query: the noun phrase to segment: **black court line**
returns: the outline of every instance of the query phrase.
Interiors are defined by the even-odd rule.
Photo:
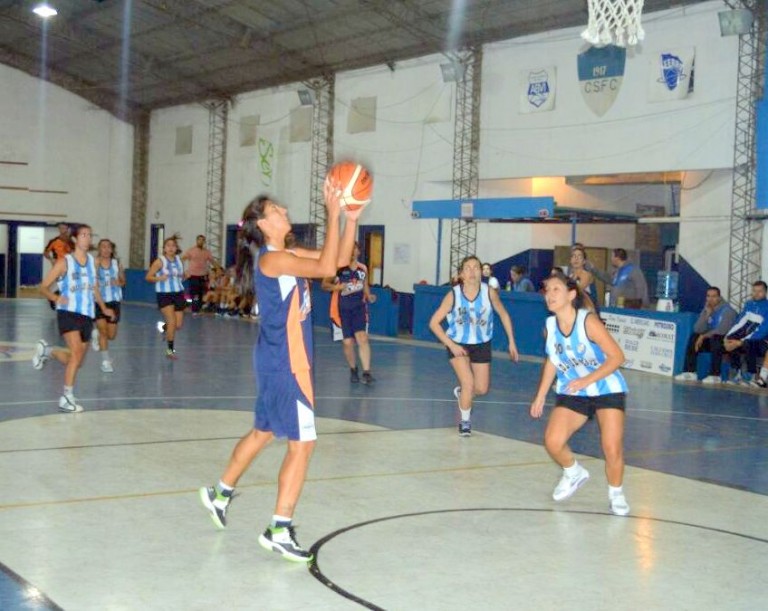
[[[358,523],[337,530],[319,539],[311,546],[310,551],[315,558],[308,568],[311,574],[324,585],[343,597],[364,607],[378,611],[386,611],[384,608],[362,598],[343,588],[324,575],[319,566],[319,552],[323,545],[335,538],[350,531],[370,525],[399,519],[441,514],[472,512],[497,512],[501,511],[547,513],[562,513],[603,516],[613,519],[629,519],[644,520],[667,524],[682,526],[738,537],[756,542],[768,544],[768,539],[753,536],[717,528],[673,520],[643,516],[629,516],[618,517],[610,513],[579,510],[571,510],[532,508],[517,508],[501,507],[499,508],[471,508],[438,510],[410,513],[384,517]]]
[[[64,609],[57,604],[46,595],[22,577],[16,573],[4,564],[0,562],[0,573],[4,574],[0,578],[1,581],[3,576],[17,587],[19,592],[25,592],[19,596],[28,600],[24,607],[37,611],[64,611]],[[0,594],[2,594],[2,589],[0,589]]]

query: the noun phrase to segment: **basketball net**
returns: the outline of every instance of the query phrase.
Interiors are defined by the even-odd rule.
[[[644,0],[588,0],[589,19],[587,29],[581,33],[581,37],[593,45],[602,46],[612,44],[622,47],[635,45],[644,38],[645,34],[641,24],[641,16]]]

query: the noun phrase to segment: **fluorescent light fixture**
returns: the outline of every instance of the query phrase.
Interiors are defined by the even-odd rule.
[[[312,106],[314,103],[314,97],[313,92],[308,89],[299,89],[297,92],[302,106]]]
[[[47,3],[44,2],[37,5],[33,8],[33,12],[40,17],[46,19],[57,15],[58,11],[53,7]]]

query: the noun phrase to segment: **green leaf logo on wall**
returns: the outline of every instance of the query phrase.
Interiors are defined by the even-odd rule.
[[[610,109],[617,97],[623,81],[626,59],[626,49],[612,45],[602,47],[593,47],[578,55],[577,61],[579,84],[582,95],[589,108],[598,116],[602,116]]]

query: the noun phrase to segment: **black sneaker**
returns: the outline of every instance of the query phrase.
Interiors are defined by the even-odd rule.
[[[360,382],[360,378],[359,376],[357,367],[350,369],[350,383],[358,383]]]
[[[763,389],[768,388],[768,382],[767,382],[761,378],[758,377],[749,382],[751,386]]]
[[[226,513],[233,496],[218,496],[215,487],[203,487],[199,489],[200,499],[203,505],[209,512],[212,520],[217,528],[224,529],[226,526]]]
[[[364,371],[362,375],[362,383],[367,385],[372,383],[375,382],[375,379],[369,371]]]
[[[293,526],[281,527],[273,527],[269,526],[259,538],[259,544],[266,549],[280,554],[287,559],[296,562],[311,562],[313,559],[313,555],[301,547],[295,539],[295,532]]]

